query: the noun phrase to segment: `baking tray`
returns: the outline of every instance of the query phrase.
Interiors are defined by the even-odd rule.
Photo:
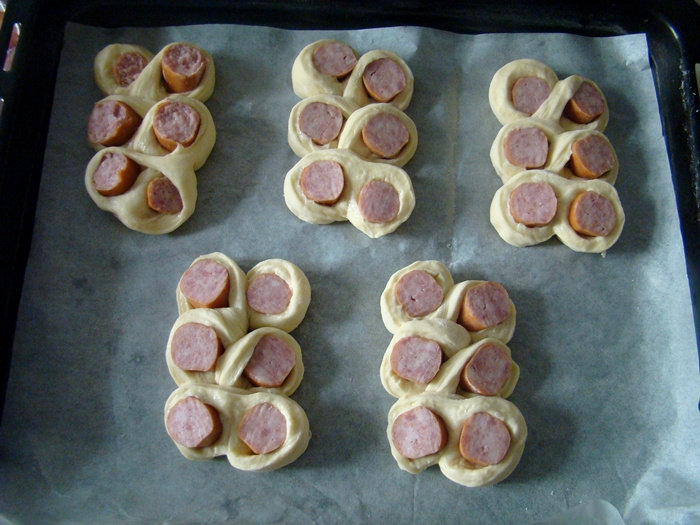
[[[69,22],[105,27],[182,25],[214,23],[261,25],[291,29],[347,29],[390,26],[415,25],[462,33],[515,32],[562,32],[591,36],[621,35],[642,32],[647,35],[649,51],[678,208],[697,333],[700,250],[698,224],[698,176],[699,170],[698,97],[693,65],[700,60],[700,44],[693,34],[700,9],[692,2],[648,2],[629,5],[623,2],[592,2],[584,8],[572,2],[543,3],[526,2],[494,8],[491,2],[306,2],[62,2],[10,2],[0,37],[0,50],[7,45],[11,23],[18,22],[23,28],[12,71],[0,75],[0,95],[4,100],[0,124],[0,221],[4,243],[0,261],[2,312],[1,408],[10,365],[18,304],[21,296],[24,272],[33,233],[33,223],[56,77],[65,25]]]

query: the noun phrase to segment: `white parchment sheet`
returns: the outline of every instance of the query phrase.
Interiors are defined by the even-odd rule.
[[[698,357],[674,196],[644,35],[591,39],[561,34],[461,35],[416,27],[349,31],[296,31],[232,25],[107,29],[68,25],[58,76],[31,252],[18,319],[7,399],[0,434],[0,516],[13,523],[487,523],[530,524],[596,498],[610,501],[628,523],[697,523],[700,518],[700,434]],[[163,427],[163,405],[175,386],[165,366],[165,344],[176,317],[175,290],[178,279],[195,257],[215,250],[229,255],[246,271],[262,259],[281,258],[297,263],[311,281],[312,297],[309,312],[293,334],[302,347],[306,374],[293,398],[307,411],[313,435],[307,451],[294,464],[269,474],[235,471],[224,458],[194,463],[182,457]],[[456,282],[471,279],[499,280],[509,291],[518,311],[516,333],[509,345],[522,373],[512,398],[527,420],[529,434],[522,460],[511,477],[493,487],[469,489],[447,480],[436,466],[416,476],[398,470],[385,435],[388,409],[396,401],[380,386],[379,365],[391,337],[380,319],[379,296],[391,274],[413,261],[437,258],[449,267]],[[415,93],[407,111],[420,134],[416,156],[404,167],[413,180],[417,203],[411,218],[394,233],[374,241],[346,222],[321,227],[299,221],[285,206],[282,193],[284,175],[298,160],[287,144],[287,118],[295,102],[290,73],[294,58],[306,44],[326,36],[347,42],[360,53],[385,48],[403,57],[415,74]],[[500,184],[487,155],[500,126],[488,106],[489,79],[505,62],[528,57],[547,63],[562,78],[575,73],[596,81],[608,99],[611,120],[605,133],[615,147],[621,166],[616,184],[627,218],[621,237],[605,256],[575,253],[555,239],[531,248],[515,248],[503,242],[489,223],[489,204]],[[84,170],[93,153],[85,142],[85,124],[93,104],[102,97],[92,81],[92,59],[104,46],[116,42],[137,43],[155,52],[180,39],[208,49],[216,63],[216,90],[207,103],[217,128],[217,142],[207,163],[197,172],[199,196],[194,216],[173,234],[155,237],[133,232],[93,204],[83,186]]]

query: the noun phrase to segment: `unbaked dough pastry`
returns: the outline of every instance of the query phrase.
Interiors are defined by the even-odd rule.
[[[295,59],[292,66],[291,75],[293,91],[300,98],[304,98],[321,94],[342,95],[349,79],[349,75],[341,79],[322,73],[315,68],[313,61],[313,54],[315,50],[324,45],[334,43],[348,45],[335,39],[322,39],[309,44],[302,49]],[[353,51],[356,57],[359,55]]]
[[[292,213],[302,220],[314,224],[329,224],[336,221],[348,221],[369,237],[376,238],[392,232],[408,219],[415,205],[415,197],[410,177],[403,169],[389,164],[370,162],[362,159],[350,151],[343,149],[317,151],[306,155],[285,175],[284,190],[285,203]],[[302,189],[300,181],[305,168],[316,161],[334,161],[342,167],[344,174],[344,188],[338,201],[332,205],[319,204],[307,197]],[[358,197],[364,185],[373,181],[381,181],[391,184],[398,194],[399,209],[392,220],[377,223],[366,220],[361,212],[358,202]]]
[[[536,77],[545,81],[551,89],[551,93],[532,116],[539,119],[558,123],[563,130],[583,129],[596,130],[602,132],[607,125],[609,117],[608,105],[601,90],[594,82],[579,75],[573,75],[560,81],[550,67],[533,59],[518,59],[505,65],[497,71],[493,77],[489,87],[489,103],[494,114],[503,125],[518,119],[531,116],[515,108],[512,101],[511,92],[513,85],[520,77]],[[585,82],[589,82],[605,101],[603,114],[588,124],[579,124],[563,116],[564,108],[575,92]]]
[[[461,396],[426,392],[422,394],[404,396],[394,403],[388,414],[387,436],[393,456],[400,468],[415,475],[436,463],[447,478],[463,486],[474,487],[494,484],[508,477],[516,467],[523,453],[527,435],[527,426],[521,413],[513,403],[499,397],[478,396],[467,398]],[[424,407],[430,409],[441,418],[445,425],[447,436],[447,443],[439,452],[416,459],[407,459],[397,449],[392,438],[392,429],[396,418],[405,412],[416,407]],[[504,423],[510,435],[510,445],[503,459],[495,465],[478,466],[466,460],[461,454],[459,448],[460,433],[466,419],[478,412],[485,412]]]
[[[215,85],[215,69],[213,57],[205,50],[193,44],[181,42],[174,42],[167,45],[154,56],[151,52],[141,46],[121,43],[111,44],[102,49],[95,57],[93,66],[95,83],[105,95],[118,94],[123,94],[145,99],[154,102],[170,96],[163,80],[161,65],[162,58],[169,48],[176,45],[183,44],[196,48],[207,60],[206,68],[201,80],[195,89],[181,93],[181,94],[205,103],[212,95]],[[135,52],[144,56],[149,61],[136,79],[127,86],[120,86],[116,81],[113,74],[114,61],[121,55],[128,52]]]
[[[380,49],[376,49],[368,52],[361,56],[348,79],[343,92],[343,96],[353,101],[360,106],[364,106],[368,104],[378,102],[370,97],[364,85],[362,77],[366,67],[371,63],[380,59],[390,59],[400,67],[404,74],[406,82],[404,89],[388,102],[401,110],[405,110],[409,105],[412,98],[414,87],[414,77],[411,70],[405,61],[394,52]]]
[[[402,167],[414,156],[418,142],[417,128],[412,119],[405,113],[392,104],[382,103],[377,103],[369,105],[357,110],[349,116],[339,137],[338,148],[350,150],[365,160],[390,164],[395,166]],[[404,124],[408,133],[408,141],[395,157],[386,158],[378,155],[369,149],[363,139],[362,134],[363,129],[371,118],[384,113],[395,116]]]
[[[541,243],[556,235],[560,241],[573,250],[578,252],[601,253],[608,249],[618,240],[624,224],[625,216],[616,189],[610,184],[600,180],[579,181],[566,179],[545,170],[527,170],[513,177],[496,192],[490,206],[490,221],[502,239],[514,246],[523,247]],[[515,221],[509,207],[510,194],[522,183],[545,183],[551,186],[557,198],[557,208],[555,217],[546,225],[529,227]],[[581,235],[572,228],[568,217],[570,206],[575,197],[586,191],[592,191],[606,198],[612,205],[616,218],[615,224],[608,234],[603,236],[591,236]]]
[[[297,156],[301,157],[314,151],[337,148],[340,135],[334,140],[326,144],[317,144],[306,134],[300,129],[299,122],[299,117],[304,109],[309,105],[315,103],[319,103],[328,104],[339,109],[343,117],[344,125],[350,115],[360,107],[355,103],[339,95],[323,94],[318,94],[303,99],[293,107],[288,120],[288,142],[291,148]]]
[[[222,426],[221,434],[215,442],[208,446],[197,448],[185,447],[174,441],[181,454],[188,459],[201,460],[225,455],[234,468],[246,471],[269,471],[283,467],[299,458],[307,448],[311,435],[307,415],[298,403],[288,397],[259,389],[253,392],[233,388],[193,383],[188,383],[179,387],[168,397],[164,409],[164,419],[167,429],[167,420],[170,410],[180,401],[187,397],[192,396],[213,407],[219,415]],[[286,420],[286,439],[280,448],[269,453],[255,454],[249,448],[238,436],[237,430],[241,420],[246,411],[261,403],[269,403],[281,412]]]

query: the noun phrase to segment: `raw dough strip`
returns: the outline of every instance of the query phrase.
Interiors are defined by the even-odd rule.
[[[315,50],[325,44],[334,43],[346,44],[337,40],[331,39],[322,39],[309,44],[302,49],[295,59],[292,66],[291,75],[293,91],[301,99],[321,94],[342,95],[348,82],[350,75],[340,80],[330,75],[324,74],[318,71],[313,63],[313,54]],[[358,56],[356,52],[354,56]]]
[[[390,164],[401,168],[412,159],[417,148],[418,138],[416,125],[408,115],[394,105],[386,103],[375,103],[356,110],[347,120],[338,140],[338,148],[350,150],[365,160]],[[371,151],[366,145],[362,137],[362,129],[369,120],[380,113],[387,113],[397,117],[405,125],[409,135],[409,140],[396,157],[384,158]]]
[[[509,123],[502,127],[492,144],[490,152],[490,157],[496,172],[504,183],[508,182],[512,177],[523,171],[523,167],[515,165],[509,162],[505,155],[504,140],[509,133],[516,129],[535,127],[541,130],[547,138],[549,143],[549,151],[546,164],[541,169],[556,173],[567,179],[582,181],[591,180],[579,177],[573,173],[568,164],[571,157],[573,143],[592,135],[600,137],[609,145],[613,155],[614,162],[612,168],[604,174],[596,179],[614,184],[618,175],[619,167],[618,159],[614,149],[605,135],[598,130],[582,129],[566,131],[553,121],[549,121],[534,117],[519,119]]]
[[[389,164],[370,162],[362,159],[350,151],[343,149],[318,151],[308,154],[298,161],[285,176],[284,187],[285,203],[292,213],[302,220],[314,224],[329,224],[333,222],[348,220],[351,224],[370,237],[376,238],[395,231],[411,214],[415,205],[415,197],[410,177],[403,169]],[[335,161],[342,166],[345,178],[345,186],[339,200],[331,206],[318,204],[305,196],[300,185],[301,174],[306,166],[321,160]],[[385,181],[392,184],[399,194],[399,211],[393,220],[383,223],[371,223],[365,220],[360,212],[357,202],[358,195],[364,184],[373,180]]]
[[[372,103],[376,103],[368,94],[363,82],[362,76],[366,67],[371,63],[378,59],[387,58],[392,60],[402,69],[406,79],[406,84],[403,90],[390,101],[388,103],[394,106],[400,110],[405,110],[409,105],[412,98],[414,87],[414,77],[412,71],[404,60],[395,53],[387,50],[378,49],[369,51],[360,57],[355,67],[347,80],[343,93],[343,96],[353,101],[360,106],[364,106]]]
[[[527,170],[513,177],[495,193],[490,209],[490,221],[503,240],[516,247],[530,246],[541,243],[556,235],[562,243],[577,252],[600,253],[611,247],[618,239],[623,228],[625,217],[617,192],[612,184],[599,180],[578,181],[566,179],[545,170]],[[558,201],[556,216],[548,225],[537,227],[528,227],[515,221],[509,210],[510,193],[521,184],[526,182],[545,182],[552,186]],[[588,190],[593,191],[607,198],[612,204],[617,217],[616,224],[612,231],[606,236],[587,237],[579,234],[569,224],[568,215],[571,202],[578,194]]]
[[[350,115],[359,108],[354,102],[339,95],[325,94],[318,94],[303,99],[293,107],[288,120],[288,142],[291,148],[298,157],[302,157],[305,155],[314,151],[332,149],[339,147],[338,142],[339,142],[340,134],[336,139],[325,145],[315,144],[311,138],[300,130],[299,125],[299,116],[304,109],[310,104],[315,103],[322,103],[331,105],[337,107],[341,112],[346,123]]]
[[[414,270],[422,270],[433,276],[443,290],[444,299],[441,305],[432,312],[419,319],[445,319],[456,322],[462,307],[464,296],[469,289],[485,282],[481,280],[469,280],[455,284],[449,269],[441,261],[431,260],[426,261],[417,261],[397,271],[390,277],[380,298],[380,308],[383,322],[389,333],[396,334],[402,325],[416,319],[408,315],[396,298],[395,290],[398,282],[404,275]],[[491,337],[506,343],[511,339],[515,329],[516,321],[516,310],[514,305],[511,301],[508,317],[499,324],[474,332],[470,332],[472,342]]]
[[[515,81],[522,77],[534,76],[542,79],[552,88],[549,96],[532,116],[544,120],[556,122],[563,130],[585,129],[603,132],[608,123],[609,115],[607,102],[600,88],[592,81],[578,75],[573,75],[559,81],[553,70],[543,63],[530,59],[519,59],[506,64],[494,74],[489,87],[489,102],[492,110],[497,119],[504,125],[521,118],[530,117],[527,113],[517,110],[513,105],[511,97],[511,90]],[[587,124],[580,124],[572,121],[562,115],[566,104],[584,81],[590,83],[599,93],[605,102],[604,111],[599,117]]]
[[[311,436],[307,415],[300,405],[288,397],[263,390],[248,391],[212,385],[188,383],[177,388],[167,399],[164,409],[164,422],[171,408],[179,401],[189,396],[194,396],[216,409],[220,417],[223,429],[220,436],[212,445],[200,448],[188,448],[175,443],[184,457],[194,460],[202,460],[225,455],[232,467],[246,471],[268,471],[280,468],[298,459],[306,449]],[[269,403],[282,412],[286,419],[287,427],[286,440],[280,448],[268,454],[253,454],[247,446],[238,438],[237,429],[242,417],[246,411],[259,403]]]
[[[526,423],[521,413],[513,403],[499,397],[478,396],[467,398],[455,395],[428,392],[421,394],[404,396],[394,403],[388,414],[387,436],[393,456],[400,469],[416,474],[433,465],[437,464],[444,475],[449,479],[464,486],[473,487],[495,484],[510,475],[517,465],[522,455],[527,435]],[[395,419],[404,412],[415,407],[426,407],[443,419],[447,433],[447,444],[438,453],[416,459],[405,458],[397,451],[392,439],[392,429]],[[463,422],[475,412],[486,412],[500,420],[506,425],[511,437],[510,447],[502,461],[495,465],[478,467],[465,460],[460,453],[458,445]]]
[[[169,47],[180,44],[186,44],[199,50],[207,60],[207,66],[201,81],[195,89],[181,94],[205,103],[212,95],[215,84],[215,68],[213,58],[207,51],[192,44],[183,42],[174,42],[167,45],[155,55],[143,47],[129,44],[111,44],[102,49],[95,57],[93,66],[95,82],[100,90],[106,95],[121,94],[142,98],[153,103],[170,96],[162,79],[161,62],[162,57]],[[137,52],[146,57],[148,63],[139,75],[129,86],[123,87],[118,85],[112,74],[112,68],[115,60],[124,52]]]

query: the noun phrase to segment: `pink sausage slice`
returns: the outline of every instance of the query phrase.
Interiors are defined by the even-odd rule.
[[[93,144],[99,144],[106,147],[113,146],[121,146],[129,140],[137,129],[141,122],[141,117],[129,106],[123,102],[112,99],[106,99],[96,103],[89,117],[87,127],[87,140]]]
[[[545,182],[527,182],[519,185],[513,190],[509,198],[509,210],[512,216],[515,221],[528,227],[539,227],[549,224],[554,218],[556,214],[558,205],[557,197],[551,185]]]
[[[589,179],[597,178],[603,175],[611,169],[614,165],[614,154],[611,147],[605,139],[601,136],[593,134],[572,143],[571,154],[569,164],[572,170],[577,176]]]
[[[302,191],[307,198],[318,204],[325,205],[332,205],[336,203],[342,194],[345,186],[345,180],[343,167],[339,163],[329,160],[324,160],[311,163],[303,169],[300,179],[300,186]]]
[[[617,219],[615,210],[612,202],[605,197],[593,191],[586,191],[581,193],[573,200],[569,210],[569,222],[573,229],[581,235],[590,236],[606,236],[614,229]]]
[[[228,306],[230,283],[228,271],[223,265],[211,259],[200,259],[186,270],[180,280],[180,289],[190,305],[194,308],[218,308]]]
[[[502,461],[510,448],[511,438],[509,430],[503,421],[486,412],[476,412],[465,421],[460,435],[459,444],[460,454],[468,461],[479,466],[496,465]]]
[[[153,120],[153,130],[156,138],[162,147],[169,151],[173,151],[179,144],[186,148],[195,142],[201,123],[201,118],[198,112],[191,106],[182,102],[169,101],[162,104],[156,109]]]
[[[390,361],[393,372],[404,379],[421,384],[427,384],[438,374],[442,360],[442,349],[436,341],[418,336],[409,336],[401,339],[395,344],[391,352]]]
[[[123,194],[131,188],[139,174],[141,169],[140,165],[133,160],[122,153],[114,151],[106,153],[100,161],[92,177],[95,189],[103,196],[114,196]]]
[[[115,82],[121,87],[127,87],[135,80],[146,66],[148,61],[143,55],[137,52],[127,52],[119,55],[113,64],[112,71]]]
[[[250,282],[246,291],[246,298],[249,306],[255,311],[264,314],[271,315],[283,313],[288,307],[292,297],[292,291],[287,282],[280,277],[272,273],[265,273],[257,276]]]
[[[344,77],[352,71],[357,63],[357,58],[351,48],[347,45],[340,42],[330,42],[317,47],[312,54],[312,61],[315,67],[320,73],[339,78]]]
[[[433,276],[422,270],[413,270],[403,275],[398,281],[395,288],[395,298],[409,317],[422,317],[436,310],[442,303],[444,299],[444,292],[441,286]]]
[[[183,204],[181,196],[176,186],[166,176],[158,176],[151,180],[147,185],[147,203],[150,208],[158,213],[174,215],[180,213],[183,208]]]
[[[508,318],[512,303],[506,290],[500,283],[488,281],[468,289],[464,296],[459,317],[459,321],[468,331],[473,332],[485,329],[499,324]]]
[[[401,455],[409,459],[418,459],[438,452],[447,444],[447,432],[443,420],[431,410],[425,407],[416,407],[399,415],[395,420],[392,426],[391,435],[394,446]]]
[[[392,221],[398,214],[400,207],[400,198],[398,192],[393,185],[387,182],[379,180],[373,180],[366,183],[361,189],[358,196],[357,201],[360,213],[367,222],[380,224]]]
[[[283,340],[273,335],[268,334],[262,337],[256,345],[252,355],[243,372],[246,377],[255,385],[270,388],[275,388],[282,385],[296,364],[296,358],[294,350]]]
[[[504,347],[491,343],[486,343],[480,346],[464,367],[461,377],[462,386],[467,390],[474,393],[487,396],[494,396],[498,394],[510,376],[512,368],[512,361]]]
[[[549,151],[549,146],[547,138],[543,131],[537,127],[515,128],[507,134],[504,140],[504,152],[507,160],[512,164],[516,166],[528,169],[543,167],[546,163]]]
[[[164,80],[169,91],[175,93],[180,93],[193,90],[199,85],[207,67],[207,59],[200,50],[192,46],[185,44],[176,44],[168,47],[163,55],[161,63],[161,68]]]
[[[387,159],[396,157],[409,141],[409,133],[404,123],[395,115],[388,113],[378,113],[369,119],[362,129],[361,134],[364,143],[372,152],[381,157]]]
[[[589,82],[583,82],[568,102],[564,109],[563,115],[574,122],[581,124],[586,124],[591,122],[600,116],[605,111],[605,100],[598,90]]]
[[[549,96],[551,92],[551,88],[545,80],[538,77],[521,77],[515,81],[511,89],[511,97],[514,108],[529,115],[534,114],[541,105]]]
[[[171,356],[175,364],[183,370],[197,372],[209,372],[215,369],[217,360],[223,351],[223,346],[214,328],[197,322],[183,323],[174,333],[171,343]]]
[[[254,454],[266,454],[277,450],[284,444],[287,434],[287,422],[283,413],[272,404],[265,402],[254,406],[245,413],[238,427],[237,433],[240,440],[244,442]]]
[[[201,448],[213,444],[220,437],[222,430],[222,425],[220,417],[216,409],[193,396],[188,396],[177,402],[170,410],[166,419],[166,427],[169,435],[176,443],[188,448]]]
[[[371,98],[379,102],[388,102],[391,100],[405,89],[407,82],[406,76],[402,68],[396,62],[389,58],[379,58],[366,66],[363,72],[362,78],[364,86]]]
[[[321,145],[325,145],[330,143],[336,139],[340,133],[343,123],[343,116],[341,110],[337,107],[333,105],[320,102],[314,102],[305,106],[300,113],[298,119],[298,125],[300,130],[316,144]]]

